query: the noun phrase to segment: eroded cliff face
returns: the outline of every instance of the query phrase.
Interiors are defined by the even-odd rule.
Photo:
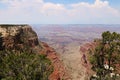
[[[35,33],[29,25],[0,25],[0,50],[7,50],[18,51],[22,51],[26,50],[30,52],[31,53],[44,54],[51,60],[53,68],[54,68],[53,73],[50,75],[49,80],[60,80],[64,79],[67,80],[68,78],[67,73],[66,75],[65,69],[63,64],[59,58],[59,57],[53,48],[49,47],[46,43],[39,41],[38,40],[37,34]]]
[[[85,70],[84,69],[85,73],[85,79],[83,80],[90,80],[90,78],[94,73],[95,75],[95,72],[91,70],[92,65],[91,64],[89,60],[89,55],[93,55],[91,54],[89,54],[89,52],[94,50],[97,44],[94,42],[89,42],[87,43],[86,43],[82,45],[81,44],[80,51],[81,55],[82,53],[81,59],[81,63]]]
[[[0,38],[1,42],[0,42],[2,45],[1,44],[1,49],[5,49],[12,50],[10,49],[15,50],[20,50],[27,49],[27,47],[32,48],[36,47],[34,46],[39,46],[40,48],[38,40],[37,35],[32,29],[29,25],[0,25],[0,29],[1,37]]]
[[[49,80],[71,80],[70,77],[67,72],[63,63],[60,59],[59,55],[57,55],[56,51],[51,47],[46,44],[47,43],[42,42],[43,45],[45,50],[46,50],[45,54],[46,54],[48,58],[52,61],[52,65],[54,68],[54,70],[52,74],[50,75]]]

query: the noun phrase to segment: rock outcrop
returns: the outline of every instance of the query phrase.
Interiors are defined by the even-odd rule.
[[[63,79],[67,80],[67,78],[65,79],[66,74],[65,73],[65,69],[62,62],[60,61],[59,57],[53,48],[49,47],[46,43],[39,41],[37,35],[32,29],[29,25],[0,25],[0,50],[7,50],[5,49],[15,51],[17,51],[15,50],[20,51],[26,50],[29,51],[31,53],[45,54],[51,61],[52,63],[52,65],[54,69],[52,74],[50,75],[49,80],[61,80]]]
[[[86,68],[86,79],[84,80],[89,80],[90,78],[95,72],[91,70],[92,65],[90,64],[89,59],[89,55],[92,55],[92,53],[90,54],[88,54],[89,52],[94,50],[96,45],[96,43],[94,42],[91,42],[84,44],[80,47],[80,51],[82,55],[81,60],[82,61],[82,65]]]
[[[52,61],[52,65],[54,68],[54,70],[52,74],[50,75],[49,80],[63,80],[61,79],[65,80],[69,80],[69,77],[62,62],[60,61],[59,57],[53,48],[50,47],[45,43],[44,42],[42,43],[46,51],[45,53],[50,60]]]
[[[39,46],[39,44],[38,40],[37,35],[32,29],[29,25],[0,25],[0,35],[1,33],[0,41],[1,39],[0,43],[2,44],[1,49],[20,50],[28,48],[26,47],[29,46],[29,48],[32,48],[36,46]]]

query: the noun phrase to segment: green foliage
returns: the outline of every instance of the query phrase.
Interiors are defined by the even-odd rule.
[[[115,71],[110,70],[110,67],[114,67],[114,69],[116,64],[120,64],[120,34],[119,34],[115,32],[112,33],[108,31],[102,33],[102,37],[101,41],[97,41],[97,43],[99,43],[95,49],[93,54],[90,58],[90,62],[93,66],[92,69],[96,72],[99,77],[99,78],[95,80],[104,80],[102,79],[107,80],[117,80],[117,79],[116,77],[112,77],[112,78],[108,75],[112,72],[115,72],[116,69],[113,70]],[[107,64],[109,68],[108,71],[106,68],[105,70],[104,63],[105,65],[107,61],[109,63]]]
[[[97,58],[94,56],[90,56],[89,60],[91,64],[95,65],[96,63],[97,65]]]
[[[110,37],[111,33],[108,31],[102,33],[102,36],[103,40],[102,38],[103,42],[104,43],[108,43],[111,39],[111,35]]]
[[[53,69],[51,66],[51,63],[49,59],[47,59],[45,55],[32,54],[24,52],[18,53],[7,51],[1,51],[0,54],[0,80],[48,80],[49,75],[52,73]]]

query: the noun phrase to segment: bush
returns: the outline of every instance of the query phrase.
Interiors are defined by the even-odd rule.
[[[32,54],[25,52],[18,53],[7,51],[1,51],[0,54],[0,80],[48,80],[49,75],[51,74],[53,70],[51,66],[51,63],[49,59],[47,59],[45,55],[33,54]]]

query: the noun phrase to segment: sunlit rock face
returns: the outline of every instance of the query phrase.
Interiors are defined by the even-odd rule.
[[[30,48],[33,47],[40,45],[39,44],[37,35],[32,29],[29,25],[0,25],[0,37],[1,35],[0,39],[1,49],[13,49],[11,50],[22,49],[26,47],[26,46]]]

